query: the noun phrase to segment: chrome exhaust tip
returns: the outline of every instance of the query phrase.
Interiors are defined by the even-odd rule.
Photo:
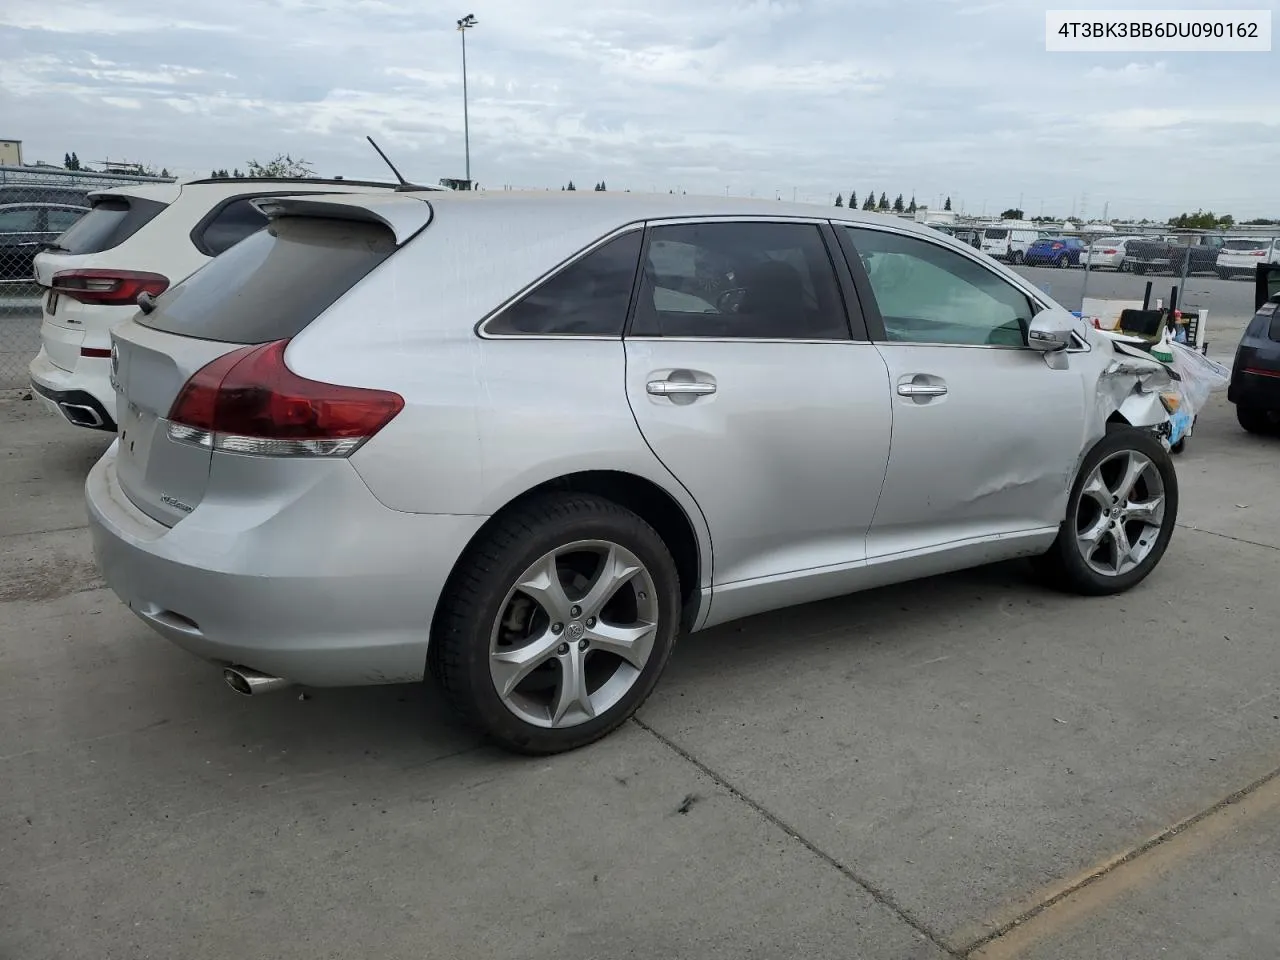
[[[291,681],[262,673],[243,666],[231,666],[223,669],[223,679],[232,690],[243,696],[249,696],[271,692],[290,686]]]
[[[63,402],[58,405],[65,416],[72,424],[85,427],[100,427],[104,425],[104,421],[97,411],[87,405]]]

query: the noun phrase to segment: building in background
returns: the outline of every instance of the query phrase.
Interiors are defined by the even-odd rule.
[[[7,166],[23,166],[22,151],[22,141],[18,140],[0,140],[0,165]]]

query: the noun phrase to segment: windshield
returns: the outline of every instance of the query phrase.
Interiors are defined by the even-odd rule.
[[[1224,250],[1255,250],[1268,248],[1271,244],[1271,239],[1254,238],[1249,239],[1240,239],[1228,240],[1223,243]]]

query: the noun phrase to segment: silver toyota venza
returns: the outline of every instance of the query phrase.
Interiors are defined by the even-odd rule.
[[[419,681],[429,673],[450,703],[497,742],[521,752],[550,753],[584,745],[620,725],[652,691],[679,635],[759,612],[1009,558],[1029,557],[1053,585],[1087,594],[1117,593],[1142,581],[1161,559],[1174,529],[1179,492],[1165,443],[1167,370],[1145,354],[1088,327],[1011,271],[952,239],[893,217],[772,202],[622,194],[501,193],[275,198],[259,202],[270,224],[153,301],[113,332],[112,375],[118,398],[119,436],[88,477],[86,491],[96,554],[108,585],[157,633],[221,667],[228,684],[246,694],[294,683],[322,686]]]

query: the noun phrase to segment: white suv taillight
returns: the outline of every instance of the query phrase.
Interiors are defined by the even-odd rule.
[[[157,297],[169,287],[169,279],[162,275],[148,272],[105,269],[75,269],[55,273],[51,282],[51,289],[58,294],[86,304],[97,305],[134,305],[142,292]]]
[[[223,355],[197,371],[181,389],[168,415],[170,439],[214,450],[264,456],[347,457],[403,410],[404,399],[394,392],[329,384],[300,377],[287,368],[283,359],[288,339],[260,345],[244,347]]]

